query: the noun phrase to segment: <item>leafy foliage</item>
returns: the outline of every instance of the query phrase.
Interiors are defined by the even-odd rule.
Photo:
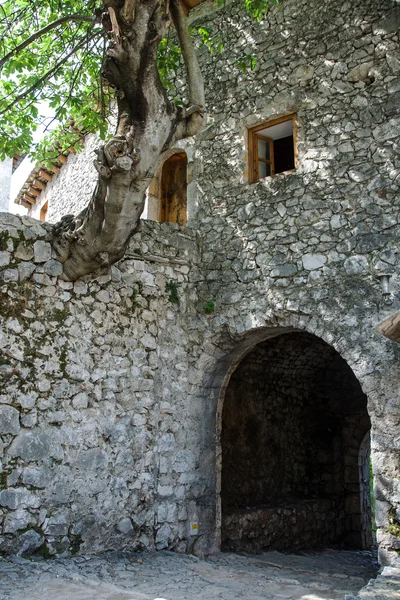
[[[258,21],[261,21],[265,17],[271,6],[275,5],[279,5],[280,0],[244,0],[244,5],[248,13],[254,18]]]
[[[102,88],[99,76],[104,44],[102,28],[93,18],[96,0],[6,0],[0,4],[0,57],[9,57],[1,67],[0,94],[0,156],[12,156],[25,148],[32,148],[33,134],[39,126],[50,129],[54,120],[67,125],[57,127],[57,132],[51,137],[57,137],[57,149],[54,140],[47,144],[51,153],[57,154],[79,138],[79,131],[99,131],[104,134],[106,113],[105,108],[108,103],[107,95]],[[12,56],[13,51],[48,25],[61,20],[59,24],[34,40]],[[45,116],[51,109],[52,117]]]
[[[107,41],[101,24],[94,15],[96,10],[102,7],[102,0],[0,0],[0,159],[26,150],[36,159],[50,160],[72,145],[79,145],[83,132],[98,132],[103,139],[107,134],[113,90],[104,86],[100,76],[100,69]],[[158,67],[162,83],[171,96],[175,95],[174,83],[181,64],[181,50],[169,33],[159,46]],[[212,54],[223,51],[223,40],[221,34],[208,27],[197,26],[191,31]],[[278,4],[280,0],[244,0],[244,6],[253,19],[262,20],[271,5]],[[244,72],[255,69],[256,55],[250,54],[237,60],[237,67]],[[34,143],[34,134],[39,127],[50,133],[43,142]],[[217,0],[221,5],[225,0]]]

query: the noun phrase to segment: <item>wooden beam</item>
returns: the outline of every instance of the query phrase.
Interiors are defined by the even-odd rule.
[[[30,204],[31,207],[34,203],[35,205],[35,198],[30,196],[26,193],[24,193],[22,197],[23,199],[24,200]]]
[[[46,184],[45,184],[39,180],[38,179],[34,179],[32,183],[32,186],[41,190],[45,190],[46,188]]]
[[[61,154],[57,157],[57,161],[58,160],[63,164],[65,164],[67,161],[67,157],[65,155]]]
[[[30,195],[35,197],[36,198],[40,196],[41,192],[41,191],[38,190],[31,186],[30,186],[27,191]]]
[[[51,168],[51,171],[55,174],[59,174],[60,170],[60,168],[53,164]]]
[[[38,174],[38,177],[42,178],[49,182],[52,180],[52,175],[46,171],[42,170],[40,170]]]
[[[375,332],[384,336],[391,340],[396,342],[400,342],[400,311],[396,311],[398,312],[393,313],[387,317],[376,326],[374,328]]]

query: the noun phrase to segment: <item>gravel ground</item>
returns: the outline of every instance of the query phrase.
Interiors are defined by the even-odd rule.
[[[376,574],[377,566],[374,556],[369,552],[359,552],[326,550],[319,553],[306,553],[291,555],[272,552],[251,556],[223,553],[205,559],[168,552],[124,554],[111,552],[101,556],[80,556],[64,559],[30,561],[20,558],[0,561],[0,600],[215,600],[258,600],[262,599],[281,600],[342,600],[346,594],[353,596]]]

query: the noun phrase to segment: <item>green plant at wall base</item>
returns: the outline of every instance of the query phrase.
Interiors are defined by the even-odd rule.
[[[166,283],[165,291],[169,294],[169,300],[170,302],[179,306],[180,302],[178,292],[178,284],[174,281],[171,280]]]
[[[392,535],[400,538],[400,522],[396,515],[396,511],[393,507],[389,511],[389,524],[387,528],[387,531]]]
[[[211,314],[214,312],[215,308],[215,302],[212,300],[210,300],[204,304],[202,308],[206,314]]]

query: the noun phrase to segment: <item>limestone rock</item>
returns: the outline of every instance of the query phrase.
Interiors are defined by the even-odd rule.
[[[0,405],[0,434],[9,433],[15,435],[20,431],[19,412],[14,408],[10,406]]]
[[[305,269],[310,271],[321,268],[325,264],[327,260],[326,256],[319,254],[305,254],[302,258],[303,265]]]
[[[43,240],[38,240],[33,244],[34,252],[34,259],[35,263],[45,263],[51,259],[51,245]]]

